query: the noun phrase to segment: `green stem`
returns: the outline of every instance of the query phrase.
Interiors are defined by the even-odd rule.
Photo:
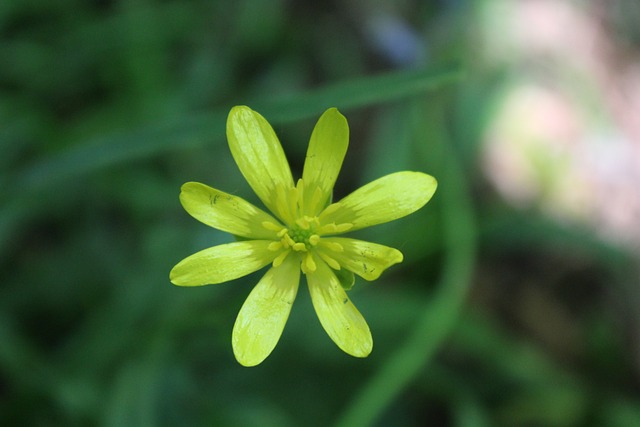
[[[475,226],[473,212],[461,162],[452,148],[446,141],[444,132],[441,128],[438,161],[443,166],[438,175],[440,184],[437,194],[441,200],[443,212],[442,216],[443,236],[446,256],[441,280],[433,300],[427,307],[406,341],[386,363],[374,375],[346,409],[335,425],[342,427],[371,426],[407,385],[429,362],[455,325],[461,311],[471,281],[475,257]],[[429,157],[437,156],[430,145]],[[434,122],[443,123],[442,117],[436,117]],[[424,122],[423,110],[420,118]]]

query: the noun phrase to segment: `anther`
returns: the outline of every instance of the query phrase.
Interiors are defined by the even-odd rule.
[[[326,239],[322,240],[322,245],[335,252],[343,252],[344,250],[343,246],[340,244],[336,242],[328,241]]]
[[[306,256],[304,262],[308,271],[314,272],[315,271],[317,267],[315,262],[311,253],[309,251]]]
[[[354,227],[352,223],[343,223],[336,226],[336,231],[341,233],[349,230]]]
[[[340,264],[333,258],[327,255],[323,252],[322,251],[318,251],[318,253],[323,260],[333,269],[336,270],[340,270],[341,268]]]
[[[293,247],[296,243],[290,236],[289,234],[285,234],[283,237],[283,244],[286,243],[285,247],[286,246]]]
[[[317,230],[322,234],[332,234],[345,232],[353,227],[353,223],[344,223],[337,225],[334,223],[330,223],[324,225]]]
[[[304,220],[308,222],[309,224],[313,224],[317,226],[319,223],[318,219],[317,217],[313,217],[305,215],[304,217],[303,215]]]
[[[296,224],[305,230],[309,230],[310,226],[309,221],[308,222],[305,216],[304,218],[300,218],[296,219]]]
[[[298,251],[306,251],[306,245],[303,243],[297,242],[299,243],[294,243],[292,246],[293,250]]]
[[[278,232],[282,230],[284,228],[280,225],[278,225],[273,223],[269,221],[263,221],[261,224],[264,228],[269,230],[272,231]]]
[[[268,250],[272,251],[276,251],[282,248],[283,246],[283,244],[279,241],[273,241],[275,242],[271,242],[268,246]]]
[[[281,265],[291,251],[290,250],[286,250],[276,257],[273,262],[273,267],[277,267]]]
[[[318,230],[319,233],[324,235],[326,234],[330,234],[335,233],[335,224],[333,223],[329,223],[331,224],[326,224],[321,226]]]
[[[284,228],[283,228],[281,229],[280,229],[277,235],[277,236],[282,238],[284,236],[288,233],[288,229]]]

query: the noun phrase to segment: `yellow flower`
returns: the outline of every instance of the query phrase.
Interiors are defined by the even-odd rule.
[[[332,191],[348,146],[349,131],[346,119],[333,107],[321,116],[312,133],[301,179],[294,183],[290,168],[278,139],[269,123],[258,113],[245,106],[233,107],[227,120],[227,135],[231,152],[243,176],[273,216],[240,198],[197,182],[189,182],[182,186],[180,200],[185,210],[195,218],[205,224],[242,238],[242,240],[205,249],[184,259],[171,270],[170,279],[177,286],[194,286],[221,283],[247,275],[267,265],[272,265],[247,298],[238,315],[232,334],[232,346],[238,362],[246,366],[254,366],[262,362],[274,349],[282,333],[298,290],[300,270],[306,275],[313,306],[323,327],[332,340],[345,352],[356,357],[366,357],[371,353],[373,343],[368,325],[346,294],[354,280],[354,273],[369,281],[377,279],[386,268],[402,261],[403,255],[398,250],[378,244],[338,236],[346,232],[394,220],[414,212],[426,204],[436,190],[436,180],[427,174],[407,171],[387,175],[364,186],[336,203],[331,203]]]

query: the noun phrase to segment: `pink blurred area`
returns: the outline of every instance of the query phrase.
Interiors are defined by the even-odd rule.
[[[640,252],[640,46],[632,42],[616,22],[615,8],[607,6],[608,2],[578,2],[565,0],[487,1],[481,25],[483,58],[491,66],[507,68],[510,78],[505,82],[503,95],[485,133],[483,149],[483,166],[488,178],[507,201],[524,209],[537,208],[558,220],[590,227],[607,241]]]

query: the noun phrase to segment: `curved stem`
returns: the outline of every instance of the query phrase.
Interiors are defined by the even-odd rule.
[[[456,155],[453,147],[446,143],[446,136],[443,129],[438,129],[438,153],[433,153],[433,144],[429,146],[429,158],[436,157],[438,164],[443,165],[437,175],[440,182],[438,195],[441,200],[444,249],[446,253],[442,276],[433,300],[427,306],[404,344],[396,352],[375,374],[351,402],[335,425],[342,427],[370,426],[385,410],[410,382],[430,361],[457,321],[470,285],[475,261],[475,226],[472,206],[460,159]],[[444,123],[439,115],[428,122],[432,123]],[[418,109],[423,123],[424,123],[424,109]],[[428,129],[431,134],[435,129]]]

